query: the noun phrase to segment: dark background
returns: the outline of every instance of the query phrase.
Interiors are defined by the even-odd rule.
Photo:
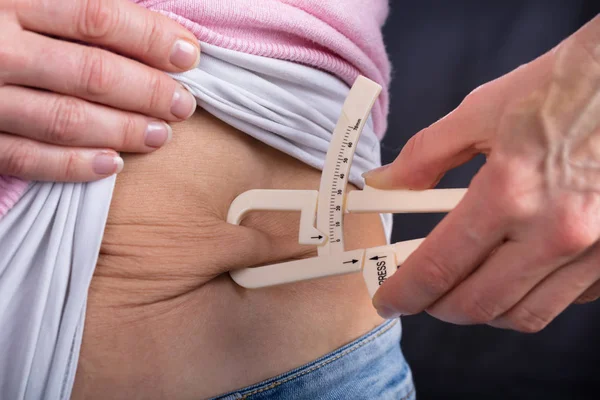
[[[391,93],[390,124],[383,148],[384,163],[393,160],[409,137],[454,109],[469,92],[481,84],[500,76],[546,52],[600,12],[600,0],[494,2],[474,1],[411,1],[391,0],[392,11],[384,30],[385,38],[394,69]],[[404,318],[403,349],[413,371],[419,400],[456,398],[471,399],[600,399],[600,301],[586,305],[572,306],[540,333],[531,335],[499,330],[485,326],[460,327],[439,322],[425,314]],[[396,215],[393,240],[397,241],[425,236],[444,215]],[[451,172],[442,181],[439,187],[466,187],[485,159],[480,158]]]

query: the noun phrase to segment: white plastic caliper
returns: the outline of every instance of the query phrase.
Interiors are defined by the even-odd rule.
[[[419,245],[424,239],[411,240],[373,248],[345,251],[343,232],[345,213],[413,213],[446,212],[454,208],[465,194],[466,189],[436,189],[421,191],[397,190],[380,190],[369,187],[347,193],[346,188],[351,165],[357,142],[374,103],[381,91],[381,86],[361,75],[356,81],[344,103],[341,115],[334,131],[321,178],[319,191],[309,190],[250,190],[239,195],[231,204],[228,215],[228,223],[240,224],[245,214],[251,211],[300,211],[299,244],[318,246],[318,256],[311,258],[231,271],[230,275],[238,285],[248,288],[258,288],[342,274],[362,272],[371,298],[380,285],[396,271],[398,267]]]

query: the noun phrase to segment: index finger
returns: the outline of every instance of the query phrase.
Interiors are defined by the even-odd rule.
[[[180,72],[195,67],[199,61],[200,53],[198,42],[195,36],[177,23],[166,16],[153,12],[126,0],[99,0],[51,1],[17,0],[17,17],[23,28],[34,32],[52,35],[97,45],[138,60],[150,66],[169,72]]]
[[[486,191],[476,187],[478,183],[485,181],[485,177],[477,176],[471,188],[459,205],[444,218],[419,247],[379,289],[374,296],[373,303],[382,317],[387,318],[415,314],[425,310],[450,291],[469,275],[504,239],[503,221],[489,204],[478,194]]]

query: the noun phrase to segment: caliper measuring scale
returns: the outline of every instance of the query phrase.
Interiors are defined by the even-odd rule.
[[[381,90],[381,86],[360,75],[352,87],[344,103],[341,114],[334,131],[321,177],[319,190],[250,190],[239,195],[230,206],[227,221],[233,224],[240,224],[245,214],[251,211],[300,211],[299,244],[318,246],[316,257],[230,271],[231,278],[239,285],[248,288],[258,288],[342,274],[362,272],[371,298],[380,285],[396,271],[398,267],[419,245],[424,239],[412,240],[371,248],[348,251],[344,250],[343,219],[344,213],[418,213],[447,212],[455,207],[466,193],[466,189],[434,189],[421,191],[399,190],[379,190],[367,186],[362,190],[347,191],[347,184],[356,145],[373,106]]]

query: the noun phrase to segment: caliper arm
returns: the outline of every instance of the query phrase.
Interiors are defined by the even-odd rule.
[[[378,247],[348,251],[340,253],[297,260],[264,266],[230,271],[231,278],[240,286],[252,289],[272,286],[301,281],[351,273],[363,272],[363,276],[369,293],[371,297],[385,280],[395,273],[399,265],[419,246],[423,239],[416,239]]]
[[[324,234],[314,227],[318,197],[318,191],[310,190],[249,190],[236,197],[232,203],[228,212],[227,222],[233,224],[239,225],[246,214],[251,211],[301,211],[299,230],[299,243],[305,245],[322,245],[326,239]]]

